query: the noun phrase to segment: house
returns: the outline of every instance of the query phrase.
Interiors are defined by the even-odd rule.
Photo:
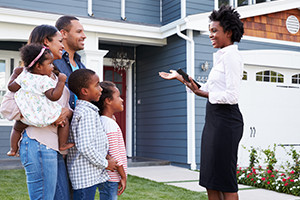
[[[5,92],[5,85],[14,67],[19,65],[20,59],[18,50],[27,40],[32,29],[36,26],[42,24],[54,25],[56,20],[62,15],[76,15],[84,26],[87,37],[84,51],[80,52],[86,66],[98,73],[101,79],[114,81],[121,91],[126,110],[117,117],[121,125],[126,143],[127,154],[130,158],[135,156],[168,160],[174,164],[195,169],[199,168],[201,132],[204,124],[206,99],[201,98],[187,92],[184,86],[176,81],[165,81],[158,76],[158,72],[181,68],[200,82],[205,82],[213,63],[213,54],[216,50],[211,46],[208,30],[208,16],[213,9],[217,9],[221,2],[237,7],[245,26],[245,34],[239,46],[245,61],[245,68],[240,101],[240,107],[245,120],[244,135],[241,144],[248,146],[266,146],[274,143],[299,144],[297,121],[300,105],[300,42],[299,24],[300,16],[300,0],[280,0],[276,1],[264,0],[234,0],[113,0],[109,1],[99,0],[77,0],[44,2],[35,0],[27,1],[20,0],[8,1],[0,0],[0,93],[1,99]],[[12,122],[0,119],[0,159],[9,159],[5,154],[9,148],[9,136]],[[126,70],[116,70],[113,65],[123,57],[128,63]],[[239,157],[240,165],[247,165],[248,153],[241,147]]]

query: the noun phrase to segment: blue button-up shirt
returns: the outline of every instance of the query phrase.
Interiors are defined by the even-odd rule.
[[[63,54],[61,59],[56,60],[53,62],[56,67],[57,67],[59,71],[65,74],[68,78],[73,71],[70,63],[69,56],[68,51],[67,53],[64,49],[63,51]],[[75,51],[74,58],[74,59],[79,68],[79,69],[86,68],[82,62],[81,61],[81,56],[77,53]],[[70,96],[69,103],[71,108],[74,109],[75,107],[75,95],[71,90],[70,92]],[[66,81],[66,85],[68,88],[68,79]]]

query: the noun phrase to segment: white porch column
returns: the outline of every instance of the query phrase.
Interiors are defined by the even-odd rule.
[[[104,56],[108,53],[108,50],[98,50],[99,40],[96,33],[90,32],[85,32],[87,38],[85,40],[85,46],[84,50],[78,52],[81,56],[82,57],[81,59],[86,68],[90,69],[96,72],[100,79],[100,81],[103,81],[103,60]]]
[[[89,69],[90,69],[96,72],[100,79],[100,81],[103,81],[103,58],[108,52],[108,50],[83,50],[85,51],[81,51],[80,54],[82,57],[82,61],[88,70]]]

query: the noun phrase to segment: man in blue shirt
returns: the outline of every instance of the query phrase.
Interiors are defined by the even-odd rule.
[[[63,39],[62,44],[63,42],[64,48],[62,58],[54,61],[54,65],[59,69],[59,71],[65,74],[69,77],[72,72],[78,69],[86,68],[82,62],[81,63],[81,58],[77,51],[84,49],[84,41],[86,38],[83,27],[79,21],[79,19],[73,16],[61,16],[56,22],[56,28],[61,32]],[[77,97],[74,93],[70,91],[70,98],[69,103],[71,108],[74,109],[76,104]],[[68,88],[68,81],[67,79],[66,84]]]

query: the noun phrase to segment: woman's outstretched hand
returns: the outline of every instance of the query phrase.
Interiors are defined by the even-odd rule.
[[[176,70],[170,70],[170,73],[164,72],[159,72],[159,76],[162,77],[162,78],[167,80],[178,79],[179,75],[180,76],[177,72]]]

